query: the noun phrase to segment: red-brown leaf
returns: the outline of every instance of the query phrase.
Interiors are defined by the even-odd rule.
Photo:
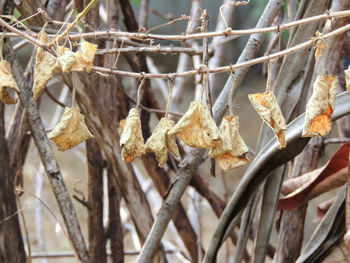
[[[343,177],[343,173],[342,169],[348,166],[349,157],[349,153],[350,143],[344,143],[335,154],[328,163],[325,168],[321,170],[319,174],[293,192],[284,197],[280,199],[278,209],[292,210],[298,207],[306,202],[312,197],[314,197],[322,192],[332,189],[339,184],[339,178],[330,178],[333,176],[339,177]],[[328,187],[322,187],[322,191],[320,191],[320,185],[324,186],[327,178],[334,182],[338,184],[334,185],[329,184]],[[284,183],[285,185],[288,181]],[[312,191],[315,190],[315,192]]]

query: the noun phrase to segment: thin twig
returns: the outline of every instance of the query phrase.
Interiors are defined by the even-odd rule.
[[[167,110],[162,110],[149,108],[141,104],[139,104],[139,107],[149,112],[160,113],[165,113],[166,111]],[[180,113],[177,113],[169,111],[168,114],[170,114],[177,117],[181,118],[184,115]],[[138,102],[127,94],[125,92],[125,96],[131,101],[135,104]]]
[[[25,234],[25,236],[27,240],[27,258],[27,262],[30,263],[32,262],[32,259],[31,244],[28,229],[27,225],[23,211],[19,197],[19,195],[16,195],[17,207],[18,205],[19,211],[18,209],[21,218]]]
[[[350,143],[350,138],[328,138],[324,140],[324,144],[337,144]]]
[[[71,251],[64,252],[60,251],[53,251],[51,252],[44,252],[46,253],[40,252],[34,252],[32,253],[32,257],[33,259],[46,258],[72,258],[74,257],[74,253]],[[140,251],[136,250],[128,250],[124,251],[124,253],[125,256],[135,256],[139,255]],[[181,251],[179,250],[165,250],[164,253],[168,254],[181,253]],[[111,256],[111,251],[108,251],[106,255]]]
[[[160,54],[169,54],[186,53],[190,55],[201,55],[203,50],[199,49],[190,47],[183,47],[169,46],[163,47],[159,45],[155,45],[157,46],[137,47],[113,48],[111,49],[101,49],[96,52],[96,55],[101,55],[118,53],[118,52],[122,53],[135,52],[153,53]]]
[[[263,62],[285,56],[289,54],[297,52],[298,50],[306,48],[312,46],[315,40],[309,40],[290,48],[286,49],[285,50],[257,58],[232,65],[224,66],[212,69],[208,69],[208,73],[217,73],[228,72],[258,64]],[[92,69],[99,72],[137,78],[141,78],[142,77],[147,79],[156,78],[162,78],[166,79],[170,77],[176,78],[181,77],[187,77],[192,76],[198,74],[202,74],[202,71],[198,69],[177,73],[161,74],[155,74],[147,73],[143,74],[139,73],[125,71],[109,69],[101,67],[94,66]],[[326,39],[331,38],[350,30],[350,25],[348,24],[333,31],[322,36]]]
[[[54,95],[52,95],[50,91],[48,91],[50,90],[46,88],[45,91],[49,98],[53,101],[60,106],[64,108],[68,107],[68,105],[66,105],[58,100],[59,99],[56,99]]]
[[[51,47],[57,40],[57,42],[68,34],[75,26],[86,14],[90,9],[96,1],[97,0],[91,0],[89,4],[85,7],[83,11],[79,13],[74,21],[68,26],[64,32],[59,35],[49,44],[48,43],[48,47]]]
[[[109,37],[124,37],[137,40],[144,41],[149,41],[150,39],[159,40],[163,40],[182,41],[190,39],[196,39],[211,38],[219,36],[223,36],[225,37],[234,35],[241,36],[262,33],[277,32],[281,32],[287,29],[291,28],[305,24],[311,23],[319,20],[324,19],[338,18],[350,16],[350,10],[344,11],[332,12],[299,20],[277,26],[273,26],[261,28],[252,29],[236,30],[230,30],[232,29],[217,32],[199,33],[190,34],[182,35],[171,35],[151,34],[135,32],[125,32],[113,30],[84,33],[74,33],[68,34],[70,39],[90,38]],[[8,33],[4,33],[6,37],[15,36]],[[24,32],[16,29],[21,32],[20,34],[23,38]],[[10,29],[6,26],[10,31],[15,32]],[[50,38],[54,35],[49,35]],[[0,24],[5,26],[2,22]],[[34,36],[35,34],[31,34]]]

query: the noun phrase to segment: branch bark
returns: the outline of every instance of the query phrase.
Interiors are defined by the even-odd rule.
[[[17,212],[16,198],[14,193],[15,187],[10,168],[10,162],[9,153],[5,136],[4,113],[4,104],[0,103],[0,108],[0,178],[0,199],[2,203],[0,207],[0,262],[19,263],[26,263],[26,257]]]
[[[40,157],[45,168],[45,170],[52,187],[66,226],[69,234],[70,239],[74,248],[78,258],[83,262],[90,262],[89,256],[76,214],[72,202],[56,160],[48,139],[35,103],[32,98],[32,92],[30,86],[27,85],[23,76],[23,72],[21,67],[9,42],[6,40],[4,43],[4,58],[11,63],[11,67],[15,81],[20,89],[19,96],[23,105],[26,110],[26,114],[28,119],[32,135],[39,152]]]

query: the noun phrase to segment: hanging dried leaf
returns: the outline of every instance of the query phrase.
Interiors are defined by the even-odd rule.
[[[124,122],[122,121],[120,126],[121,132],[120,145],[122,148],[122,157],[125,162],[132,162],[135,158],[140,156],[145,153],[143,135],[142,137],[141,123],[137,109],[132,108]]]
[[[82,142],[93,137],[93,136],[89,131],[84,121],[84,118],[77,108],[72,108],[66,107],[63,115],[62,116],[60,122],[56,126],[53,131],[48,134],[48,138],[54,141],[54,143],[58,146],[59,150],[64,151],[78,145]]]
[[[271,91],[267,91],[263,93],[249,94],[248,96],[253,106],[263,120],[272,128],[280,143],[280,149],[286,147],[285,137],[286,123],[281,111],[279,107],[276,99],[274,95]]]
[[[220,135],[219,139],[209,153],[210,157],[215,158],[221,168],[226,171],[227,170],[237,168],[244,165],[248,163],[249,161],[247,157],[248,149],[245,143],[239,133],[239,116],[226,116],[222,121],[220,128]]]
[[[33,99],[36,100],[45,88],[48,82],[53,76],[54,73],[60,73],[60,66],[56,64],[57,58],[48,52],[41,48],[38,48],[36,56],[36,62],[34,70],[34,74],[33,95]],[[43,43],[48,43],[49,41],[44,27],[38,35],[38,39]]]
[[[193,101],[185,114],[173,128],[169,131],[169,135],[176,135],[182,139],[186,144],[192,147],[203,148],[210,148],[214,146],[216,141],[219,137],[219,132],[217,127],[214,121],[211,116],[210,112],[207,106],[197,101]]]
[[[15,104],[17,101],[17,99],[12,98],[7,89],[10,88],[15,90],[19,93],[19,89],[15,81],[12,76],[10,63],[3,59],[0,63],[0,81],[1,79],[0,86],[0,100],[5,103],[8,104]]]
[[[79,51],[77,52],[73,52],[69,50],[70,49],[64,47],[60,47],[61,51],[57,53],[62,54],[58,56],[58,62],[61,68],[62,72],[75,71],[82,71],[84,70],[83,59],[82,55]]]
[[[306,107],[306,114],[303,132],[302,137],[324,136],[330,131],[332,122],[331,121],[331,117],[334,110],[335,102],[336,95],[338,87],[338,80],[337,76],[327,75],[318,75],[315,82],[313,86],[313,93]]]
[[[145,152],[153,152],[156,156],[158,162],[159,167],[163,167],[167,160],[168,155],[167,154],[168,148],[175,156],[179,156],[179,152],[175,140],[175,135],[168,135],[168,131],[174,126],[174,122],[166,118],[162,118],[153,132],[151,136],[147,141],[145,145]]]
[[[350,65],[347,70],[344,71],[345,75],[346,87],[349,93],[350,91]]]
[[[85,67],[86,65],[86,70],[88,73],[90,72],[93,65],[92,64],[95,54],[97,50],[97,45],[90,43],[86,41],[82,41],[81,44],[81,50],[83,55],[82,56]]]
[[[314,47],[315,49],[315,59],[317,60],[323,55],[324,51],[328,50],[326,49],[328,48],[326,43],[324,39],[320,38],[321,39],[317,39],[317,40]],[[319,31],[318,33],[317,31],[316,34],[320,35]]]

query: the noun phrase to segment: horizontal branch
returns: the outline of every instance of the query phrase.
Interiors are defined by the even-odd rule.
[[[155,45],[157,46],[137,47],[113,48],[109,49],[102,49],[97,51],[95,55],[101,55],[117,53],[138,52],[158,53],[162,54],[167,53],[173,54],[182,53],[186,53],[190,55],[202,55],[202,50],[200,49],[188,47],[179,47],[173,46],[163,47],[159,45]]]
[[[350,16],[350,9],[345,11],[331,12],[299,20],[284,24],[262,28],[251,29],[237,30],[232,30],[230,27],[223,31],[218,31],[202,33],[198,33],[183,35],[171,35],[153,34],[134,32],[125,32],[112,30],[102,31],[83,33],[72,33],[68,34],[69,38],[73,39],[88,38],[94,38],[105,37],[109,38],[116,37],[124,37],[143,41],[156,40],[160,40],[183,41],[190,39],[196,39],[211,38],[221,36],[225,37],[234,35],[241,36],[255,34],[259,33],[280,32],[290,28],[313,22],[323,19],[339,18],[344,17]],[[10,29],[6,26],[9,30],[25,38],[23,35],[27,34],[17,29],[21,34]],[[5,33],[5,37],[14,36],[14,34]],[[51,37],[55,37],[57,35],[48,35]],[[31,33],[32,37],[36,34],[32,34]]]
[[[50,258],[71,258],[75,257],[75,256],[74,252],[70,251],[65,252],[59,251],[55,251],[51,252],[34,252],[33,251],[31,259]],[[135,256],[139,255],[140,251],[136,250],[128,250],[124,251],[124,253],[125,256]],[[184,253],[180,250],[165,250],[164,253],[168,254],[179,253]],[[107,255],[109,256],[113,255],[111,253],[111,251],[107,251]]]
[[[240,68],[248,67],[267,61],[276,59],[298,51],[298,50],[303,49],[309,47],[313,45],[316,39],[312,39],[307,41],[293,47],[286,49],[285,50],[257,58],[232,65],[224,66],[216,68],[205,70],[205,72],[201,69],[196,69],[188,71],[177,73],[164,73],[160,74],[144,73],[139,73],[117,70],[94,66],[92,69],[98,72],[110,74],[114,74],[122,76],[138,78],[145,78],[149,79],[154,78],[161,78],[166,79],[170,78],[187,77],[192,76],[197,74],[208,73],[218,73],[234,71]],[[350,24],[339,28],[327,34],[322,35],[322,38],[325,39],[331,38],[350,30]]]
[[[161,78],[166,79],[170,78],[187,77],[204,73],[218,73],[235,71],[237,69],[247,67],[284,56],[295,52],[301,49],[309,47],[314,44],[315,40],[312,39],[295,46],[276,53],[235,64],[206,70],[198,69],[176,73],[151,74],[153,73],[138,73],[119,70],[93,66],[92,70],[102,73],[111,74],[115,74],[120,76],[151,79],[152,78]],[[91,37],[95,38],[107,34],[111,36],[114,34],[121,36],[143,40],[152,38],[154,39],[182,40],[191,39],[196,39],[208,37],[220,36],[221,32],[202,33],[182,36],[178,39],[177,36],[156,35],[152,34],[121,32],[111,31],[104,32],[98,32],[70,35],[69,36],[70,38]],[[300,25],[327,18],[350,16],[350,11],[340,11],[316,16],[300,20],[282,25],[250,30],[234,30],[229,29],[225,32],[225,36],[232,34],[242,35],[261,33],[265,33],[273,31],[281,31],[291,27]],[[12,26],[6,23],[4,20],[0,19],[0,24],[9,30],[36,45],[44,49],[50,53],[56,56],[55,51],[51,49],[45,44],[35,38]],[[350,25],[348,24],[333,31],[327,34],[322,35],[323,39],[331,38],[343,33],[350,29]],[[230,34],[226,34],[229,30]]]

